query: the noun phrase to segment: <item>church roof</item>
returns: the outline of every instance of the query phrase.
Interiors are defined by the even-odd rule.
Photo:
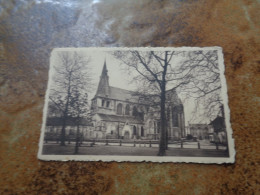
[[[118,100],[131,102],[135,103],[139,103],[139,97],[137,95],[133,95],[135,94],[135,92],[124,89],[119,88],[115,87],[109,86],[109,92],[107,94],[103,93],[97,93],[96,96],[100,97],[104,97],[106,98]]]
[[[127,122],[133,124],[143,124],[143,121],[133,116],[129,116],[123,115],[125,116],[112,115],[102,114],[98,114],[98,115],[101,119],[101,120],[105,121],[114,122],[120,122],[124,123]]]
[[[109,92],[107,95],[101,94],[96,94],[96,96],[108,98],[122,101],[126,101],[134,103],[141,103],[140,97],[137,92],[132,91],[115,87],[109,86]],[[167,91],[166,92],[166,102],[171,102],[175,105],[179,105],[182,104],[182,103],[175,90],[169,90]],[[157,96],[154,98],[158,98]]]
[[[107,67],[106,62],[106,60],[105,59],[99,83],[96,94],[94,98],[97,97],[107,98],[116,100],[132,102],[133,103],[141,103],[140,100],[141,95],[138,96],[137,92],[130,91],[128,90],[110,86],[109,83],[109,79]],[[178,96],[175,89],[171,89],[166,91],[166,102],[171,102],[176,105],[182,104],[181,101]],[[151,98],[155,98],[157,97],[153,97]]]
[[[115,87],[110,87],[110,93],[109,98],[123,101],[126,101],[138,103],[139,99],[139,97],[133,94],[135,93],[132,91],[127,90]]]

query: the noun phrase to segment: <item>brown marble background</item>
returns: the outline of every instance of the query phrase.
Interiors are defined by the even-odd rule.
[[[7,194],[118,194],[260,194],[259,177],[259,127],[260,123],[259,104],[260,40],[259,36],[260,14],[260,2],[255,0],[220,0],[216,1],[202,0],[193,1],[183,0],[145,0],[141,1],[111,0],[92,5],[90,0],[82,0],[75,4],[67,4],[74,1],[63,0],[61,4],[49,3],[38,4],[32,0],[24,1],[14,0],[10,1],[0,1],[0,174],[0,194]],[[42,118],[42,112],[48,75],[49,55],[53,47],[72,47],[103,46],[223,46],[225,61],[231,119],[237,154],[236,163],[231,165],[208,165],[177,163],[129,163],[77,162],[44,162],[37,159],[38,143]]]

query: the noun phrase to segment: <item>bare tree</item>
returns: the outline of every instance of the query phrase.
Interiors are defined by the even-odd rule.
[[[60,136],[61,143],[61,147],[65,145],[65,131],[67,124],[68,118],[77,118],[81,117],[87,113],[88,107],[86,97],[87,99],[87,92],[89,92],[91,88],[91,77],[89,64],[90,60],[89,58],[84,58],[83,56],[76,52],[63,51],[58,53],[58,61],[54,68],[53,83],[50,90],[50,94],[49,98],[52,103],[59,110],[62,120],[61,138]],[[79,122],[78,118],[76,121],[78,127]]]
[[[202,117],[212,120],[218,115],[221,114],[221,107],[223,104],[222,99],[220,95],[221,85],[217,51],[213,50],[208,51],[202,50],[204,51],[192,51],[185,53],[185,57],[182,61],[178,69],[179,76],[180,76],[185,80],[190,80],[186,85],[182,85],[179,89],[180,92],[185,95],[185,98],[189,99],[193,98],[196,105],[193,113],[193,120],[200,120],[197,118]],[[203,109],[203,112],[198,111]]]
[[[134,71],[138,74],[133,74],[133,81],[138,83],[138,86],[142,86],[137,90],[137,94],[148,99],[152,96],[152,102],[149,102],[156,107],[159,105],[160,109],[161,133],[159,151],[158,155],[165,155],[165,150],[167,147],[167,131],[166,110],[165,106],[166,100],[166,93],[167,89],[174,89],[184,94],[185,98],[189,99],[193,99],[196,105],[193,114],[194,118],[198,120],[198,118],[203,116],[212,119],[219,113],[222,102],[220,95],[221,86],[217,51],[211,50],[197,51],[188,51],[184,52],[180,51],[145,51],[141,52],[137,51],[117,51],[112,54],[124,64],[125,64],[130,73]]]
[[[171,62],[173,57],[177,56],[181,54],[181,52],[171,51],[149,51],[145,52],[133,51],[117,51],[112,54],[127,66],[130,71],[134,71],[139,73],[132,79],[139,83],[139,86],[142,86],[141,93],[144,94],[148,94],[154,97],[158,96],[159,101],[156,103],[160,105],[160,119],[161,131],[159,149],[158,156],[165,156],[165,151],[167,147],[167,131],[166,110],[165,106],[166,100],[166,96],[167,86],[169,82],[174,83],[174,89],[182,85],[187,84],[188,81],[181,79],[176,79],[176,75],[171,72],[173,68]]]
[[[89,118],[88,115],[89,108],[88,105],[88,94],[86,93],[82,93],[82,89],[80,89],[77,87],[76,87],[72,89],[71,98],[70,110],[70,114],[73,119],[77,129],[76,131],[76,135],[75,152],[73,153],[78,154],[79,143],[80,135],[80,125],[87,121],[84,121],[84,117],[86,120]]]

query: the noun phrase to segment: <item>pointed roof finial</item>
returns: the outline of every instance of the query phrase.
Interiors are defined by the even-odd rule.
[[[102,72],[102,76],[107,75],[108,70],[107,69],[106,62],[106,58],[105,58]]]
[[[108,72],[106,64],[106,59],[105,59],[102,72],[100,78],[98,88],[96,93],[96,97],[97,96],[105,97],[109,95],[110,91],[109,82],[109,78],[107,72]]]

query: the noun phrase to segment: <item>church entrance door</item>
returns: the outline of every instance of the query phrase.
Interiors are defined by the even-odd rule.
[[[128,131],[125,131],[124,135],[124,139],[129,139],[130,137],[130,135]]]

